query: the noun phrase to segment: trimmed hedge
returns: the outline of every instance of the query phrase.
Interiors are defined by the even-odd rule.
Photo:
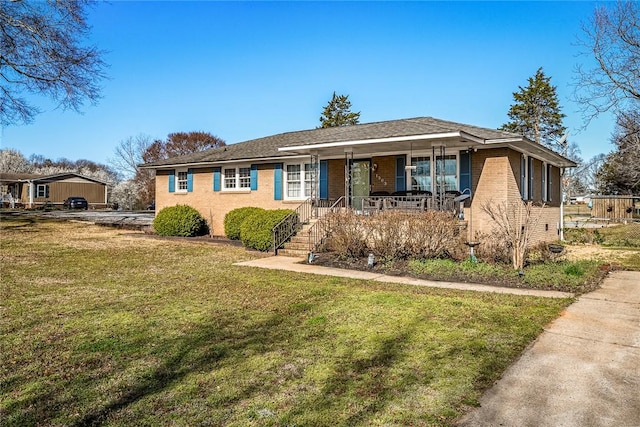
[[[273,238],[272,231],[274,227],[293,211],[289,209],[281,209],[277,210],[268,210],[261,212],[257,212],[245,219],[241,226],[241,240],[244,246],[262,251],[268,251],[273,245]]]
[[[241,225],[247,217],[260,212],[265,212],[264,208],[254,207],[241,207],[243,208],[238,208],[231,211],[226,214],[224,220],[224,232],[228,239],[235,240],[239,240],[241,236]]]
[[[198,211],[194,208],[187,205],[178,205],[164,208],[158,212],[153,222],[154,228],[158,235],[163,236],[180,236],[187,237],[200,236],[208,233],[207,223]]]

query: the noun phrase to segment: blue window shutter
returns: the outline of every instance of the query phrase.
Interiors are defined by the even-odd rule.
[[[251,166],[250,177],[250,189],[253,191],[258,190],[258,169],[256,164],[252,164]]]
[[[217,192],[221,190],[221,168],[219,167],[214,167],[213,172],[213,192]]]
[[[188,169],[187,174],[187,190],[188,192],[192,192],[193,190],[193,174],[192,169]]]
[[[45,185],[45,198],[49,198],[49,185]]]
[[[320,199],[328,199],[328,160],[320,160],[319,191],[319,195]]]
[[[168,191],[171,193],[175,192],[175,170],[171,170],[169,174],[168,183]]]
[[[405,156],[397,156],[396,159],[395,183],[395,191],[406,191],[406,174],[405,170],[406,158]]]
[[[471,188],[472,184],[471,179],[471,151],[460,151],[460,180],[459,191],[464,192],[468,189],[471,195]]]
[[[282,200],[282,196],[283,172],[283,163],[278,163],[274,165],[274,200]]]

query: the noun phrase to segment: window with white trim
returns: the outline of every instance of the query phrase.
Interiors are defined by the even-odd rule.
[[[430,157],[415,157],[411,159],[411,166],[415,166],[415,169],[411,168],[411,191],[432,191],[431,170],[431,166]]]
[[[39,198],[45,198],[49,197],[49,185],[45,184],[38,184],[36,188],[36,197]]]
[[[300,163],[298,164],[287,164],[284,171],[286,176],[284,180],[286,187],[285,194],[287,199],[304,199],[312,196],[314,177],[314,171],[311,163]]]
[[[457,163],[457,156],[455,155],[436,156],[436,165],[435,169],[436,177],[436,185],[440,186],[442,182],[444,185],[445,191],[454,191],[458,190]]]
[[[223,180],[223,190],[250,189],[251,187],[251,167],[236,167],[234,168],[222,168]]]
[[[177,170],[176,173],[176,191],[182,192],[186,192],[188,189],[188,170],[184,169],[186,170]]]

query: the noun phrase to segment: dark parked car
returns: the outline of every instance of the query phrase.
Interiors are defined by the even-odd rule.
[[[64,202],[64,207],[70,209],[82,209],[87,210],[88,208],[88,204],[87,200],[83,197],[68,197]]]

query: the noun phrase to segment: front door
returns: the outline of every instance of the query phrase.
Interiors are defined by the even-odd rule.
[[[351,185],[352,205],[354,209],[361,210],[363,198],[369,196],[370,188],[370,166],[371,162],[368,160],[353,160],[351,171]]]

